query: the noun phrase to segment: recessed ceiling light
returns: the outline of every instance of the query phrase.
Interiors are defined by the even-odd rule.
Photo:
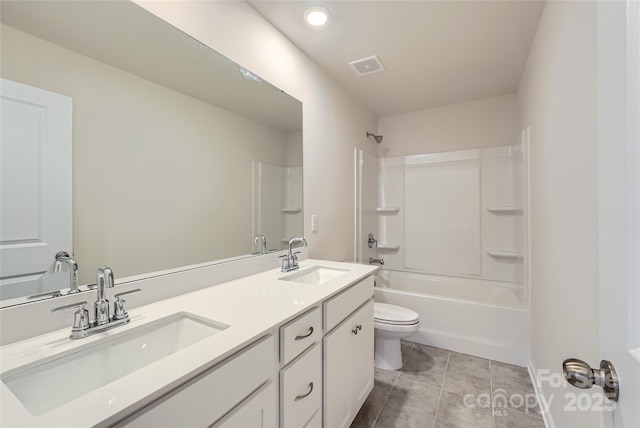
[[[304,14],[304,18],[307,23],[313,26],[318,27],[325,25],[328,20],[329,14],[328,10],[321,6],[314,6],[305,10]]]

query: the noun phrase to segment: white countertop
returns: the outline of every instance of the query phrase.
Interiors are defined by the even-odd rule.
[[[300,270],[315,266],[323,266],[349,270],[345,274],[321,285],[306,284],[278,279],[295,272],[283,273],[278,268],[129,310],[131,323],[79,340],[69,340],[70,327],[4,346],[0,350],[0,367],[2,373],[51,356],[115,335],[178,312],[187,312],[229,325],[227,329],[78,398],[47,413],[37,416],[30,414],[4,383],[0,384],[0,425],[4,427],[24,426],[33,427],[83,427],[113,423],[183,383],[196,374],[214,365],[280,324],[294,318],[328,297],[337,293],[375,271],[378,267],[309,259],[300,262]]]

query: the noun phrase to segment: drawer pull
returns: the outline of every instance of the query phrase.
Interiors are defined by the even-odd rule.
[[[310,327],[309,329],[309,333],[305,334],[307,335],[302,335],[296,336],[294,340],[301,340],[306,338],[312,335],[314,331],[313,327]]]
[[[303,399],[310,395],[312,393],[313,389],[313,382],[310,382],[309,385],[309,390],[306,394],[300,395],[295,397],[294,401],[298,401]]]
[[[360,324],[358,324],[352,331],[353,334],[357,335],[359,330],[360,332],[362,329],[362,325]]]

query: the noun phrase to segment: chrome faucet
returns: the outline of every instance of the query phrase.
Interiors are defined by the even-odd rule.
[[[106,324],[110,321],[109,306],[109,302],[105,297],[105,289],[114,287],[113,271],[108,267],[102,266],[98,268],[96,276],[97,294],[97,299],[94,305],[95,311],[95,324],[98,325]]]
[[[260,254],[263,255],[267,253],[267,249],[266,238],[264,235],[257,235],[254,240],[254,244],[259,243],[257,242],[261,241],[261,247]]]
[[[113,271],[108,267],[102,266],[98,268],[96,276],[97,299],[94,304],[95,314],[93,323],[90,320],[86,301],[79,302],[52,309],[51,312],[55,312],[64,310],[75,309],[73,326],[70,336],[71,339],[80,339],[91,335],[129,322],[130,318],[126,310],[125,303],[121,296],[140,291],[140,289],[135,289],[116,294],[116,300],[114,303],[114,314],[112,318],[110,315],[109,302],[106,298],[106,288],[114,288]]]
[[[373,258],[369,258],[369,264],[374,264],[374,263],[382,265],[384,265],[384,259],[380,258],[380,259]]]
[[[281,272],[288,272],[299,268],[297,257],[298,252],[292,253],[293,248],[296,248],[302,246],[308,246],[307,241],[302,237],[294,237],[289,240],[288,245],[288,254],[280,257],[284,258],[283,259]]]
[[[64,264],[68,265],[70,272],[71,277],[70,282],[70,288],[67,294],[72,294],[77,293],[80,291],[78,287],[78,264],[67,252],[61,251],[56,254],[56,259],[53,265],[53,273],[60,273]]]

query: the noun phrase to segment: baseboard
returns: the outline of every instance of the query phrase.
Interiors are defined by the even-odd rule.
[[[444,334],[431,330],[420,329],[416,334],[405,340],[457,352],[497,361],[520,366],[526,366],[527,359],[522,348],[515,345],[509,347],[502,344],[480,338],[456,336],[452,334]]]
[[[555,424],[551,415],[549,406],[543,391],[539,386],[537,377],[536,375],[537,371],[534,366],[532,361],[529,359],[528,369],[531,381],[533,385],[536,396],[540,405],[542,411],[541,415],[543,419],[546,428],[556,428]]]

